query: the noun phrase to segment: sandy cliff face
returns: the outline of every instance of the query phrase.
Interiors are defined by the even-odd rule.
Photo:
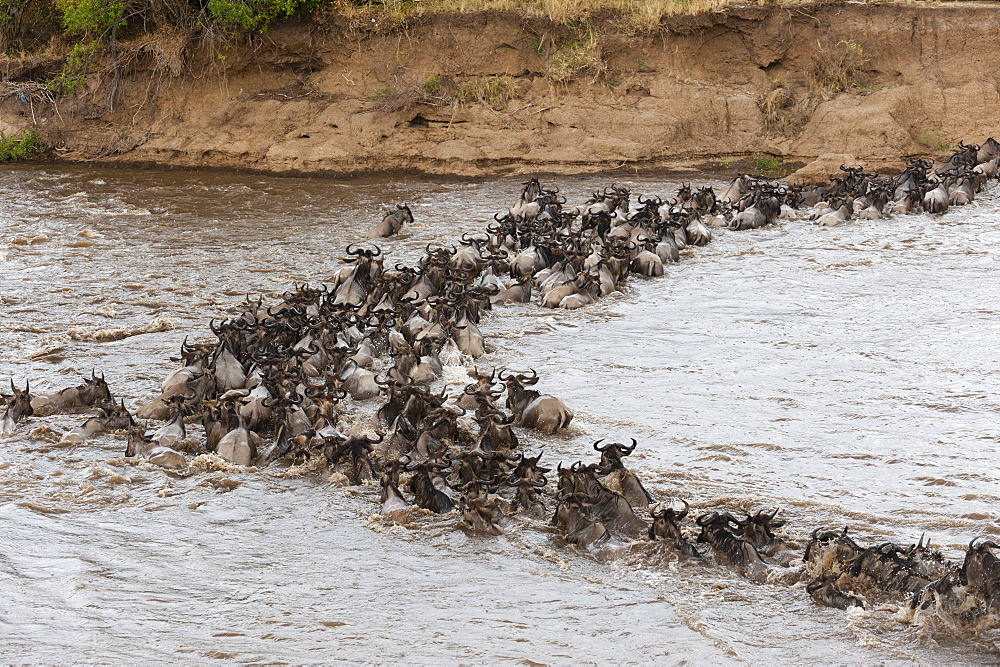
[[[33,114],[13,96],[0,103],[0,130],[9,133],[35,127],[69,159],[257,169],[265,171],[347,173],[404,169],[462,175],[544,171],[561,173],[623,169],[693,169],[718,166],[752,154],[771,154],[789,162],[810,162],[822,155],[853,156],[875,167],[907,155],[932,153],[959,139],[980,140],[1000,132],[998,105],[1000,10],[969,5],[936,7],[836,4],[742,8],[672,20],[651,32],[632,33],[596,19],[586,37],[595,66],[566,82],[553,82],[552,59],[582,38],[578,29],[508,13],[444,14],[417,19],[402,29],[353,28],[336,18],[280,25],[252,48],[229,49],[224,59],[209,60],[182,39],[158,38],[122,47],[126,69],[112,114],[106,107],[109,76],[90,76],[86,93],[53,109],[36,106]],[[494,109],[482,104],[449,102],[449,92],[469,81],[508,75],[517,82],[518,97]],[[826,87],[821,70],[848,57],[846,93]],[[435,95],[423,94],[432,78],[440,88]]]

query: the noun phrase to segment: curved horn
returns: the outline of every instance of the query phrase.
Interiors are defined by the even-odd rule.
[[[715,511],[700,515],[696,520],[697,525],[704,527],[715,521],[719,517],[719,513]]]
[[[593,466],[592,470],[595,475],[601,476],[605,476],[609,474],[614,471],[614,464],[610,464],[602,468],[598,466]]]

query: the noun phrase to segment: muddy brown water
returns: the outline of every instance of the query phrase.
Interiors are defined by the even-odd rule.
[[[952,637],[899,623],[891,609],[847,613],[816,606],[790,574],[756,586],[721,565],[680,562],[667,548],[626,544],[599,559],[565,548],[545,525],[512,523],[503,537],[465,533],[454,516],[417,518],[405,528],[375,518],[377,486],[345,487],[300,470],[244,471],[200,459],[187,477],[124,461],[122,440],[108,435],[82,446],[54,445],[82,416],[35,417],[0,446],[0,653],[10,660],[445,661],[619,662],[996,661],[999,636]],[[590,443],[599,438],[641,443],[630,463],[658,499],[685,498],[696,508],[782,508],[788,535],[802,538],[815,528],[848,526],[860,541],[916,541],[923,532],[955,558],[972,537],[999,533],[997,477],[1000,304],[1000,198],[993,194],[938,218],[915,216],[822,229],[798,220],[751,232],[720,232],[707,248],[693,250],[661,280],[632,280],[626,290],[582,311],[556,313],[529,306],[498,308],[483,325],[493,349],[479,364],[538,370],[541,389],[563,397],[577,414],[569,432],[552,437],[523,435],[530,451],[545,447],[545,462],[593,460]],[[355,181],[64,167],[3,167],[0,178],[0,383],[30,381],[36,394],[73,385],[97,367],[132,409],[154,395],[184,337],[206,338],[208,319],[234,313],[246,294],[276,296],[297,282],[321,282],[337,270],[346,243],[359,240],[382,208],[409,201],[418,223],[382,246],[391,261],[413,262],[426,244],[480,229],[517,196],[517,180],[464,183],[415,179]],[[571,202],[612,181],[590,177],[557,180]],[[616,178],[638,193],[671,194],[677,184],[659,178]]]

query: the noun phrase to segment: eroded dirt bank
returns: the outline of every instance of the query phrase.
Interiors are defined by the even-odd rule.
[[[215,54],[184,37],[162,35],[119,46],[123,74],[111,113],[107,108],[111,69],[89,75],[84,92],[57,105],[24,104],[13,94],[0,101],[0,131],[8,134],[35,129],[66,159],[337,174],[400,169],[464,175],[543,171],[562,173],[630,169],[696,169],[725,167],[746,156],[773,155],[788,163],[808,163],[823,155],[853,156],[873,166],[897,163],[900,156],[933,153],[960,139],[979,140],[1000,132],[998,81],[1000,10],[976,6],[925,7],[833,4],[733,8],[700,16],[676,17],[654,31],[635,32],[595,19],[586,30],[508,13],[444,14],[414,19],[403,27],[352,26],[336,16],[275,26],[260,43]],[[468,82],[497,82],[486,77],[513,77],[516,96],[507,102],[457,102],[453,94]],[[58,65],[18,67],[6,65],[7,81],[43,80]],[[581,68],[563,82],[553,75],[553,65],[575,48]]]

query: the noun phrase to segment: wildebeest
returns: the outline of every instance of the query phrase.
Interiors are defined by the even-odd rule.
[[[186,438],[185,418],[188,414],[189,410],[185,404],[185,398],[182,396],[176,396],[169,400],[171,407],[171,417],[169,422],[159,429],[151,436],[151,440],[159,445],[172,448],[179,443],[183,443]]]
[[[171,448],[159,445],[151,439],[147,438],[142,428],[135,428],[130,430],[125,452],[126,457],[140,456],[161,467],[169,469],[179,470],[187,467],[187,462],[183,454]]]
[[[554,433],[561,428],[567,428],[574,415],[561,400],[555,397],[525,388],[537,383],[539,379],[536,372],[532,369],[532,376],[508,373],[506,377],[503,370],[498,377],[507,385],[507,404],[519,425],[536,429],[544,433]]]
[[[437,463],[430,461],[417,463],[404,462],[403,470],[414,473],[410,480],[410,487],[414,497],[414,504],[438,514],[449,512],[455,508],[455,504],[450,494],[450,488],[440,475],[449,468],[448,464]]]
[[[929,213],[941,215],[949,209],[950,197],[944,180],[941,180],[934,188],[929,190],[924,194],[922,202],[924,210]]]
[[[817,225],[828,227],[837,226],[843,224],[849,219],[853,212],[853,200],[850,197],[833,199],[830,203],[830,211],[822,215],[815,221]]]
[[[564,531],[567,542],[589,549],[599,546],[610,539],[610,533],[601,520],[591,517],[593,505],[583,494],[571,493],[560,494],[559,503],[553,516],[551,523]]]
[[[598,474],[606,474],[611,471],[594,464],[587,466],[578,461],[569,468],[557,467],[559,478],[558,486],[560,495],[573,494],[578,509],[584,510],[586,515],[619,533],[634,539],[648,534],[648,524],[637,515],[625,497],[603,485],[598,478]]]
[[[0,419],[0,436],[8,436],[13,434],[16,423],[34,414],[34,410],[31,404],[32,400],[30,394],[30,381],[25,381],[25,388],[22,392],[16,388],[12,378],[10,384],[12,395],[4,398],[7,400],[7,405]]]
[[[110,409],[100,408],[95,416],[88,419],[79,427],[63,435],[59,443],[82,443],[100,433],[108,431],[127,430],[137,426],[123,402]]]
[[[693,545],[685,539],[678,524],[687,516],[690,507],[686,501],[682,501],[685,509],[679,511],[671,507],[649,512],[653,521],[649,528],[648,534],[649,540],[663,540],[672,542],[682,555],[690,557],[700,558],[702,556]]]
[[[512,505],[513,509],[537,515],[544,515],[546,508],[544,500],[540,496],[541,490],[547,488],[548,482],[545,474],[552,470],[538,465],[542,455],[540,453],[534,457],[522,456],[515,469],[508,477],[506,481],[507,485],[516,489],[515,496]]]
[[[776,507],[772,513],[766,515],[762,509],[753,515],[747,514],[747,518],[742,527],[741,536],[752,544],[759,554],[782,566],[786,566],[796,558],[792,545],[786,541],[775,536],[773,530],[781,527],[785,524],[785,520],[776,520],[776,516],[779,511]]]
[[[469,497],[463,496],[460,500],[460,504],[463,520],[477,532],[494,535],[501,535],[503,531],[499,524],[502,513],[496,503],[492,502],[481,496],[473,496]]]
[[[375,465],[370,456],[373,450],[373,446],[382,442],[385,436],[380,435],[375,438],[363,433],[360,429],[356,429],[346,437],[329,439],[329,443],[324,449],[324,455],[327,463],[331,468],[341,464],[347,464],[347,475],[350,483],[356,485],[361,484],[364,479],[375,479]]]
[[[733,217],[729,224],[729,228],[737,230],[755,229],[771,223],[775,221],[780,211],[781,203],[774,191],[767,189],[762,189],[755,192],[748,207]]]
[[[222,458],[237,465],[248,466],[256,459],[258,450],[262,441],[260,436],[248,428],[245,418],[241,415],[233,415],[229,431],[220,439],[215,452]]]
[[[818,602],[826,606],[844,610],[851,607],[864,608],[864,603],[862,599],[854,595],[843,592],[837,585],[837,575],[829,574],[816,578],[807,584],[806,591]]]
[[[84,378],[84,384],[64,389],[52,395],[36,397],[31,400],[31,407],[37,412],[52,412],[77,409],[85,407],[113,407],[114,403],[110,389],[102,374],[99,378],[93,370],[91,378]]]
[[[842,531],[823,531],[819,529],[814,530],[808,543],[803,557],[804,561],[837,573],[841,572],[844,567],[865,550],[848,535],[848,529],[846,525]]]
[[[405,500],[398,487],[398,471],[399,467],[398,461],[394,471],[388,470],[380,475],[380,480],[382,491],[380,498],[381,508],[380,513],[396,523],[402,524],[408,522],[410,517],[411,504]]]
[[[735,533],[740,531],[745,524],[726,512],[722,513],[714,511],[699,516],[695,521],[702,529],[697,541],[709,544],[717,553],[734,566],[747,578],[758,583],[766,582],[768,568],[752,544]]]
[[[602,447],[599,440],[593,444],[594,449],[601,453],[600,467],[608,471],[605,483],[607,485],[612,480],[622,495],[626,498],[633,509],[646,509],[653,501],[652,497],[635,474],[627,469],[621,459],[632,454],[637,446],[637,441],[633,437],[631,448],[618,443],[610,443]]]
[[[390,211],[385,214],[381,222],[371,229],[367,234],[367,238],[386,238],[399,233],[404,224],[412,224],[414,220],[411,209],[405,204],[396,204],[396,209]]]
[[[1000,609],[1000,560],[992,553],[991,549],[1000,549],[1000,545],[992,541],[983,539],[974,539],[970,544],[959,573],[960,581],[982,600],[988,608],[995,611]]]

